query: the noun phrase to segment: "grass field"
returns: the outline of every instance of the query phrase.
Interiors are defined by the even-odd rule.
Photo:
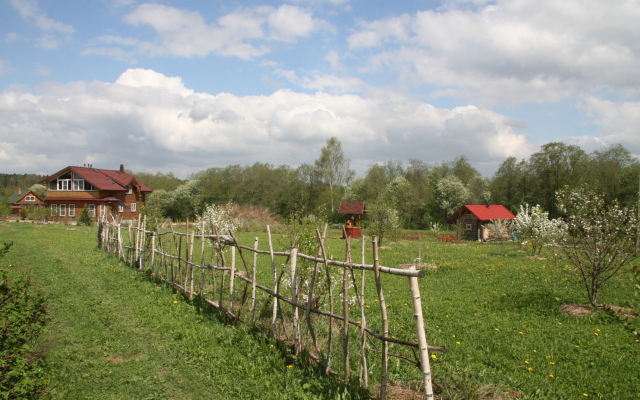
[[[358,398],[366,395],[341,385],[335,378],[326,378],[293,365],[273,340],[240,326],[235,328],[187,301],[167,287],[155,283],[96,248],[96,228],[5,223],[0,225],[0,241],[13,240],[14,245],[2,261],[11,274],[29,274],[36,289],[46,294],[51,320],[40,341],[46,350],[52,389],[60,399],[126,399],[340,398]],[[434,380],[441,398],[482,398],[482,392],[504,394],[529,399],[575,399],[579,398],[630,399],[640,398],[640,346],[616,318],[601,312],[578,316],[562,311],[563,304],[584,304],[587,298],[576,275],[550,258],[531,258],[515,244],[468,243],[461,245],[425,240],[422,248],[424,262],[438,265],[438,270],[428,271],[420,282],[429,344],[448,348],[445,353],[436,353],[432,363]],[[390,334],[411,341],[415,335],[406,279],[389,279],[385,284],[390,313]],[[625,273],[605,286],[601,299],[602,303],[630,307],[634,298],[631,276]],[[380,256],[383,265],[390,266],[414,261],[418,252],[418,241],[400,241],[383,245]],[[391,361],[391,382],[407,385],[419,380],[419,370],[399,361]],[[344,242],[335,238],[328,241],[329,252],[343,254]],[[253,234],[241,234],[240,243],[252,243]]]

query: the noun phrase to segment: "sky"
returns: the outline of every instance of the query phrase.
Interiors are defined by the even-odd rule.
[[[621,143],[637,158],[640,153],[640,0],[411,0],[393,1],[370,0],[207,1],[185,0],[0,0],[0,172],[50,174],[71,165],[117,170],[121,164],[133,172],[171,172],[182,178],[207,168],[270,162],[273,166],[312,164],[329,138],[337,137],[357,174],[362,176],[371,164],[414,159],[433,164],[463,156],[481,173],[490,178],[507,157],[527,158],[545,143],[556,141],[578,145],[588,153]]]

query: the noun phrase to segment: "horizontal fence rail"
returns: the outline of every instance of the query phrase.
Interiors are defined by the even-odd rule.
[[[373,264],[365,264],[365,238],[361,242],[361,263],[352,262],[351,237],[346,237],[345,262],[327,258],[325,247],[327,225],[322,234],[316,230],[317,255],[302,254],[294,246],[288,251],[273,251],[271,231],[267,225],[268,250],[259,250],[257,235],[252,246],[241,245],[232,231],[229,235],[217,234],[216,227],[212,227],[215,234],[206,234],[203,224],[190,232],[188,222],[184,232],[177,231],[172,224],[163,232],[146,230],[146,219],[138,219],[137,224],[124,226],[115,217],[99,222],[98,241],[100,247],[141,270],[148,270],[154,278],[173,286],[191,300],[196,296],[223,313],[233,322],[251,324],[271,333],[273,337],[289,346],[297,358],[305,355],[322,367],[326,373],[340,373],[347,382],[351,379],[352,359],[359,357],[359,384],[367,388],[370,367],[368,359],[375,354],[380,354],[380,399],[386,399],[389,357],[395,357],[413,364],[420,369],[426,398],[433,399],[429,351],[444,351],[443,347],[427,346],[418,280],[426,274],[412,266],[407,269],[380,266],[376,236],[372,238]],[[382,283],[383,275],[407,277],[409,281],[407,297],[411,296],[416,336],[414,341],[397,339],[389,334],[388,311]],[[365,285],[366,280],[375,281],[375,302],[379,303],[380,313],[374,315],[381,330],[377,331],[367,324]],[[389,344],[410,350],[404,354],[390,354]],[[342,364],[332,364],[334,355],[341,356]],[[335,344],[337,337],[341,340],[341,347]],[[357,332],[358,341],[350,339]]]

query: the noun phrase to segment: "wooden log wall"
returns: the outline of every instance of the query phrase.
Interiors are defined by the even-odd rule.
[[[361,263],[354,263],[348,236],[344,261],[328,259],[324,245],[327,229],[322,233],[316,231],[318,255],[306,255],[293,248],[288,251],[274,251],[270,229],[267,225],[268,250],[260,250],[257,236],[252,246],[241,245],[231,231],[228,235],[219,234],[214,226],[212,235],[204,235],[204,226],[199,227],[199,234],[189,230],[189,223],[184,232],[176,230],[172,224],[163,232],[146,230],[146,220],[139,218],[136,224],[124,227],[115,219],[101,221],[98,231],[98,243],[106,251],[141,270],[148,270],[154,278],[173,286],[189,299],[199,296],[202,300],[221,311],[234,323],[254,324],[290,347],[296,356],[306,355],[324,367],[325,373],[340,373],[346,381],[350,380],[353,368],[358,368],[359,384],[364,387],[369,385],[370,357],[380,356],[380,399],[385,400],[387,395],[389,357],[395,357],[414,364],[422,373],[425,398],[433,399],[429,353],[445,349],[427,345],[418,280],[424,276],[424,271],[380,266],[376,236],[371,238],[373,264],[365,264],[365,237],[361,238]],[[390,335],[388,318],[382,278],[383,274],[409,278],[407,297],[411,296],[416,330],[415,341],[400,340]],[[381,332],[376,332],[368,325],[365,315],[365,274],[371,274],[376,286],[375,292],[380,309]],[[299,285],[299,265],[304,259],[313,265],[307,289]],[[319,282],[324,282],[328,304],[321,310],[316,303]],[[389,345],[409,349],[409,356],[389,353]],[[269,275],[259,268],[260,260],[271,268]],[[350,352],[361,359],[359,363],[350,363]],[[342,338],[342,346],[334,346],[334,335]],[[357,311],[350,310],[353,291]],[[333,362],[333,353],[339,353],[342,362]],[[339,276],[330,273],[337,268],[341,270]],[[351,319],[350,315],[357,315],[358,320]],[[194,249],[199,249],[199,255],[194,254]],[[306,334],[301,331],[306,324]]]

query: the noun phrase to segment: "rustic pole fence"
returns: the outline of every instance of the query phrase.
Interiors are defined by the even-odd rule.
[[[213,234],[205,235],[203,223],[190,232],[188,221],[183,233],[172,224],[162,233],[156,220],[156,231],[147,231],[146,218],[124,227],[117,219],[106,219],[100,221],[98,244],[104,249],[139,269],[150,269],[153,278],[179,289],[189,301],[197,296],[226,315],[234,323],[261,324],[273,337],[286,343],[297,357],[305,353],[323,367],[326,374],[341,374],[345,381],[350,381],[352,367],[351,358],[359,356],[359,381],[361,386],[368,387],[370,366],[368,358],[380,353],[380,399],[387,399],[389,357],[395,357],[410,362],[420,369],[426,398],[433,400],[432,378],[429,361],[429,351],[445,351],[440,347],[428,346],[424,328],[424,320],[418,280],[426,274],[414,266],[407,269],[387,267],[380,264],[378,243],[375,236],[371,238],[373,264],[365,264],[365,238],[361,242],[361,261],[354,262],[351,247],[351,238],[346,236],[345,261],[335,260],[328,258],[325,245],[327,225],[322,235],[316,230],[318,245],[317,255],[302,254],[295,246],[288,251],[274,251],[271,232],[267,225],[268,250],[260,250],[258,236],[254,237],[253,247],[241,245],[233,233],[223,235],[213,227]],[[397,339],[389,334],[389,319],[382,281],[382,274],[408,277],[416,332],[415,341]],[[377,332],[368,325],[365,307],[365,283],[367,271],[375,283],[381,331]],[[359,309],[358,321],[351,320],[351,299]],[[308,261],[307,280],[301,281],[303,266],[301,260]],[[408,349],[408,355],[390,353],[390,344],[396,349]],[[360,340],[351,348],[349,335],[357,332]],[[333,348],[333,335],[342,337],[342,346]],[[332,366],[333,352],[342,362],[335,371]],[[367,342],[381,341],[381,349],[368,347]],[[200,240],[200,257],[194,256],[196,240]],[[271,269],[271,275],[260,273],[260,264]],[[242,317],[244,308],[249,306],[250,315],[245,322]],[[205,263],[207,244],[210,243],[210,262]],[[236,265],[237,253],[245,269],[240,271]],[[306,323],[306,332],[303,336],[300,312]],[[245,285],[240,297],[235,290],[237,285]],[[250,266],[243,252],[253,253]],[[335,302],[341,302],[341,314],[335,311]],[[331,275],[334,268],[341,269],[341,275]],[[264,312],[271,307],[270,311],[259,313],[259,304],[264,304]],[[277,259],[284,259],[279,273]],[[318,341],[319,334],[327,339],[323,344]],[[230,262],[226,263],[225,252],[230,253]],[[291,308],[282,308],[280,303],[287,303]],[[127,234],[122,236],[121,229],[127,229]],[[324,303],[320,304],[320,296],[325,296]],[[343,290],[333,290],[334,284]],[[359,283],[355,271],[359,271]],[[319,292],[319,283],[324,292]]]

